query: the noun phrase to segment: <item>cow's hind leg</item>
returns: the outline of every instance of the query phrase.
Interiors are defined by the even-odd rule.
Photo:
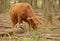
[[[12,32],[9,33],[10,35],[14,33],[14,30],[15,26],[18,22],[17,17],[13,15],[11,17],[12,25],[13,29],[12,27]]]
[[[13,27],[18,23],[17,17],[13,15],[12,17],[11,15],[11,19]]]

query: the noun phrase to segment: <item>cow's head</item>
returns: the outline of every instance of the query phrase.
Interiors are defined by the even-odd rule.
[[[28,17],[27,19],[28,21],[31,25],[33,29],[37,29],[38,27],[38,25],[40,22],[39,18],[36,16],[32,17]]]

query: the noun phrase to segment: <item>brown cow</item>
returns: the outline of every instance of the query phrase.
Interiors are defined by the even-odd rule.
[[[14,27],[18,22],[19,24],[23,23],[23,21],[27,22],[29,24],[29,28],[31,31],[33,27],[34,30],[35,28],[36,30],[39,23],[39,20],[37,16],[36,16],[32,10],[31,6],[29,5],[31,4],[25,3],[17,3],[13,5],[10,10],[10,14],[13,26]]]

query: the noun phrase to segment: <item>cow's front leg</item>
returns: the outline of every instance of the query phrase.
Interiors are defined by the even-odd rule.
[[[32,26],[31,25],[30,23],[29,25],[29,31],[33,30]]]

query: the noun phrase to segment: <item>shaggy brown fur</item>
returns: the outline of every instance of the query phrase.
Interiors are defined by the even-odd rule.
[[[23,21],[27,22],[29,25],[30,31],[33,27],[33,29],[37,29],[37,28],[39,21],[38,17],[36,16],[32,10],[31,6],[29,5],[31,4],[25,3],[17,3],[13,5],[10,10],[10,14],[13,26],[14,27],[18,22],[19,24],[23,23]]]

